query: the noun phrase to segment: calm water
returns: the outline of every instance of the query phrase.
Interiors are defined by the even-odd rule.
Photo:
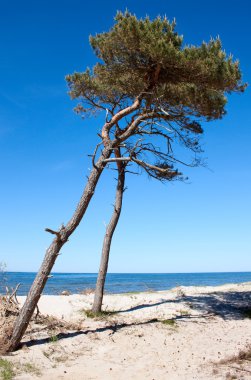
[[[105,290],[109,293],[120,293],[136,291],[159,290],[169,289],[181,285],[185,286],[198,285],[210,285],[214,286],[229,283],[238,283],[251,281],[251,272],[233,272],[229,273],[226,272],[222,273],[183,273],[161,274],[108,274],[107,277]],[[44,290],[43,294],[59,294],[64,290],[68,290],[72,293],[77,293],[87,288],[94,288],[96,280],[97,274],[85,273],[54,273],[52,278],[49,279]],[[20,295],[26,295],[35,276],[35,273],[25,272],[8,272],[4,275],[7,286],[13,287],[18,283],[22,284],[18,293]],[[0,293],[4,291],[4,287],[0,285]],[[3,281],[0,278],[0,283]]]

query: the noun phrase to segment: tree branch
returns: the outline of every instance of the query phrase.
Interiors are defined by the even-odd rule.
[[[108,140],[109,142],[109,132],[112,127],[121,119],[134,111],[138,108],[139,108],[141,101],[140,97],[137,97],[132,105],[127,107],[124,109],[120,111],[112,117],[112,119],[103,126],[102,131],[102,137],[105,144]]]
[[[95,148],[94,152],[92,156],[92,163],[93,167],[95,167],[97,169],[95,162],[96,154],[99,147],[102,143],[103,142],[101,142],[97,144]]]
[[[131,157],[113,157],[115,158],[110,158],[103,160],[104,163],[115,162],[127,162],[131,161]]]

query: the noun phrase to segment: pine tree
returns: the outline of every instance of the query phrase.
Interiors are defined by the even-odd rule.
[[[115,23],[109,32],[98,34],[89,39],[99,62],[91,69],[67,76],[71,98],[81,100],[75,110],[83,115],[92,115],[99,111],[106,111],[106,121],[102,128],[101,141],[93,156],[93,169],[90,175],[82,196],[72,217],[68,223],[57,231],[48,228],[47,231],[56,236],[47,251],[43,262],[31,288],[26,301],[15,323],[9,346],[4,348],[6,352],[16,349],[28,325],[52,268],[61,248],[67,241],[82,219],[92,197],[101,174],[108,162],[128,162],[139,166],[151,176],[162,181],[183,178],[178,167],[182,162],[175,153],[176,144],[180,143],[197,155],[200,151],[199,136],[203,133],[202,122],[216,120],[225,115],[226,95],[235,92],[244,92],[246,85],[242,83],[239,62],[233,60],[233,56],[227,56],[223,49],[219,38],[212,39],[207,43],[203,42],[200,46],[188,46],[184,45],[182,36],[175,31],[175,22],[170,22],[165,18],[159,17],[151,21],[148,17],[140,19],[128,12],[118,13],[115,18]],[[156,143],[158,139],[165,142],[166,149],[158,149]],[[122,151],[122,157],[117,157],[114,153],[119,147]],[[101,144],[103,148],[97,160],[96,156]]]
[[[112,117],[132,103],[137,106],[133,116],[143,115],[143,126],[135,127],[131,136],[121,148],[125,152],[129,153],[127,160],[135,163],[147,171],[149,175],[162,181],[169,180],[182,179],[180,171],[173,169],[173,165],[181,162],[173,152],[174,140],[180,142],[195,153],[195,158],[191,165],[196,167],[200,162],[196,155],[201,152],[199,137],[202,132],[201,122],[221,118],[225,113],[226,93],[243,91],[246,87],[242,83],[238,62],[234,62],[232,57],[227,57],[218,38],[200,46],[183,46],[183,38],[175,32],[175,22],[170,23],[166,18],[158,18],[151,22],[149,18],[141,20],[127,12],[124,14],[118,13],[115,19],[116,23],[110,31],[90,38],[91,45],[100,61],[91,72],[88,68],[84,73],[76,73],[68,77],[72,97],[82,100],[76,109],[82,115],[104,110]],[[105,234],[101,260],[92,311],[97,313],[101,311],[104,287],[107,270],[112,237],[120,216],[123,193],[118,185],[116,193],[116,205],[121,204],[115,208]],[[107,124],[103,131],[103,142],[110,140],[110,136],[114,135],[118,140],[129,125],[122,117],[115,125]],[[167,152],[156,150],[156,136],[167,141]],[[146,151],[158,160],[155,165],[149,164],[145,159]],[[129,142],[132,137],[138,139],[132,146]],[[121,176],[121,171],[118,167],[118,181]],[[144,160],[138,160],[143,154]]]

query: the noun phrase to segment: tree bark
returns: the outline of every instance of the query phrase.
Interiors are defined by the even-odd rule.
[[[122,206],[125,178],[125,169],[126,165],[124,164],[118,166],[118,179],[116,193],[114,209],[112,216],[108,225],[106,229],[105,237],[104,238],[101,259],[99,271],[96,286],[93,306],[91,310],[95,313],[101,312],[104,290],[105,281],[107,273],[111,243],[114,231],[115,231],[120,215]]]
[[[75,211],[72,217],[69,221],[66,226],[62,226],[57,232],[49,229],[46,230],[56,235],[56,236],[47,250],[41,266],[31,287],[25,302],[14,324],[12,336],[7,347],[2,348],[2,353],[11,352],[17,348],[27,328],[34,311],[56,259],[59,254],[60,250],[77,227],[83,217],[86,210],[93,195],[100,176],[106,164],[104,160],[110,157],[112,150],[111,144],[108,144],[103,150],[100,157],[90,175],[86,186]]]

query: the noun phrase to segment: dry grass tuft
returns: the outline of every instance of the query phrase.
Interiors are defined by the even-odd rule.
[[[251,346],[248,346],[246,349],[239,351],[239,353],[228,358],[222,359],[219,362],[219,364],[227,364],[236,363],[240,363],[243,361],[250,361],[251,359]]]

